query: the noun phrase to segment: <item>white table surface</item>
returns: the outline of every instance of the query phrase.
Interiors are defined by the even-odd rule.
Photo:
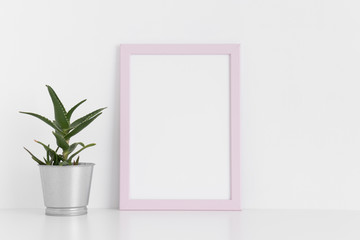
[[[88,215],[75,217],[58,217],[44,216],[44,209],[2,209],[0,213],[0,240],[13,239],[39,240],[44,239],[50,240],[55,239],[74,240],[89,239],[110,240],[114,239],[127,240],[149,240],[153,239],[160,240],[196,240],[258,240],[262,239],[289,240],[305,239],[332,240],[360,239],[360,211],[291,210],[244,210],[239,212],[205,211],[185,211],[181,212],[165,211],[122,211],[106,209],[89,209]]]

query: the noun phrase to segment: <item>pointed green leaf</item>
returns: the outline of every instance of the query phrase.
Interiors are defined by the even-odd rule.
[[[75,162],[74,160],[74,165],[78,165],[79,163],[79,157],[80,159],[79,155],[76,160]]]
[[[31,155],[32,159],[38,163],[40,165],[46,165],[46,164],[32,154],[29,150],[24,147],[25,150]]]
[[[59,156],[60,155],[57,154],[53,155],[53,165],[59,165],[60,159],[59,161]]]
[[[68,111],[66,116],[69,121],[70,121],[71,117],[73,113],[76,109],[76,108],[86,101],[86,99],[83,100],[77,104]]]
[[[63,160],[63,156],[59,154],[58,154],[54,153],[56,154],[51,154],[53,165],[59,165],[59,162],[60,164]]]
[[[63,134],[66,133],[66,130],[62,129],[60,125],[55,121],[52,121],[53,123],[57,128],[57,132],[59,132]]]
[[[48,91],[52,100],[54,109],[55,119],[62,129],[67,129],[69,126],[69,121],[66,116],[66,111],[63,105],[55,92],[50,86],[46,85],[48,89]]]
[[[70,164],[66,161],[62,161],[64,162],[60,162],[59,165],[62,166],[66,166]]]
[[[86,120],[91,118],[105,109],[107,108],[101,108],[99,109],[98,109],[78,119],[77,120],[70,124],[70,129],[75,128],[85,121]]]
[[[35,142],[43,146],[45,150],[50,152],[51,154],[51,152],[55,153],[55,151],[48,146],[50,145],[45,145],[45,144],[37,140],[34,140]]]
[[[85,146],[73,154],[69,157],[68,161],[71,161],[73,157],[74,157],[82,151],[89,147],[95,146],[97,144],[93,143],[91,144],[89,144]]]
[[[49,160],[51,164],[49,165],[53,164],[54,165],[58,165],[56,164],[58,157],[59,159],[59,155],[52,149],[51,149],[49,145],[45,145],[45,144],[39,141],[35,140],[35,142],[43,146],[50,158],[50,160]]]
[[[45,117],[42,116],[34,113],[28,112],[24,112],[20,111],[20,113],[30,115],[35,117],[41,120],[53,128],[58,131],[61,131],[61,129],[55,124],[50,120]]]
[[[49,160],[44,157],[43,158],[46,165],[51,165],[51,162]]]
[[[62,135],[56,132],[53,132],[54,137],[55,136],[57,143],[58,146],[64,150],[62,151],[65,151],[69,149],[69,145],[66,141]]]
[[[63,137],[67,140],[68,140],[72,137],[78,133],[86,127],[100,115],[103,113],[98,113],[98,114],[89,119],[86,120],[76,127],[70,132]]]
[[[67,149],[67,154],[69,154],[73,152],[79,144],[80,145],[83,147],[86,146],[81,142],[77,142],[75,143],[74,143],[70,145],[68,151]]]
[[[50,159],[50,152],[48,151],[46,151],[47,155],[46,156],[46,160],[47,158],[46,164],[47,164],[51,165],[52,163]],[[48,145],[48,148],[50,148],[50,145]]]

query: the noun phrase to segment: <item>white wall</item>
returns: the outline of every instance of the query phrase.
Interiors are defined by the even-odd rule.
[[[359,2],[354,0],[335,1],[311,0],[183,0],[179,1],[159,0],[91,0],[70,0],[56,1],[34,0],[6,0],[0,2],[0,98],[2,112],[0,120],[2,131],[0,141],[1,158],[0,177],[0,208],[42,207],[41,185],[37,167],[21,147],[25,146],[37,153],[42,153],[42,149],[31,140],[35,138],[46,142],[53,139],[49,127],[16,111],[23,110],[38,112],[51,117],[51,105],[44,84],[53,85],[67,107],[84,98],[89,99],[79,111],[79,116],[98,107],[107,106],[105,113],[75,139],[89,143],[95,141],[99,145],[82,153],[82,159],[96,163],[90,203],[90,207],[116,208],[118,200],[118,180],[119,60],[118,46],[122,43],[241,43],[241,101],[242,157],[241,163],[242,208],[305,208],[360,209],[360,111],[359,107],[360,97],[360,63]]]

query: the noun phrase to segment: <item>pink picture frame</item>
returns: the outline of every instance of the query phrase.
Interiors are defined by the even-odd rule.
[[[120,46],[120,133],[120,186],[119,209],[122,210],[240,210],[240,109],[240,69],[239,44],[125,44]],[[203,56],[212,55],[228,55],[229,59],[229,126],[229,159],[224,159],[224,161],[230,161],[229,168],[229,199],[136,199],[130,197],[130,168],[131,164],[130,147],[130,127],[131,121],[130,116],[131,106],[130,102],[131,70],[131,57],[135,55],[199,55]],[[198,176],[201,177],[201,171]],[[206,168],[206,164],[202,167]]]

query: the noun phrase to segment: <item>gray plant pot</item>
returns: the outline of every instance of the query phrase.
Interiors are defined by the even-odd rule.
[[[39,165],[43,191],[44,203],[46,207],[45,214],[53,216],[74,216],[87,214],[87,208],[89,197],[94,163],[80,163],[79,165],[63,166],[59,166]]]

